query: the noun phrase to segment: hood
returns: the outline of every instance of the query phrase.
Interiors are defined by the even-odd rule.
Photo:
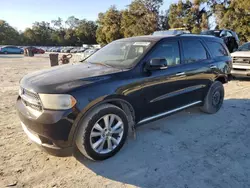
[[[231,53],[231,56],[234,57],[250,57],[250,51],[238,51]]]
[[[83,64],[63,65],[55,67],[45,70],[35,72],[27,75],[23,77],[20,83],[22,87],[28,90],[38,93],[51,93],[49,94],[58,93],[65,93],[69,91],[78,87],[109,78],[108,74],[119,72],[123,70],[96,64],[85,63],[81,63]]]

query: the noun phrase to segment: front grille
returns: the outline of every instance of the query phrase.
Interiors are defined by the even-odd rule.
[[[20,94],[22,101],[26,106],[38,111],[42,111],[42,107],[39,96],[38,94],[27,90],[28,89],[21,88],[21,92]]]
[[[35,93],[29,91],[25,89],[23,89],[23,94],[34,99],[38,100],[39,102],[40,98],[39,100],[39,95]]]
[[[233,57],[233,63],[242,64],[250,64],[250,57]]]
[[[41,105],[33,104],[29,102],[25,101],[22,97],[22,102],[27,106],[38,111],[42,111],[42,106]]]

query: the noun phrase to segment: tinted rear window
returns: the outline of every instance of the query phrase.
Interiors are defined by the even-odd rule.
[[[228,54],[226,50],[223,46],[223,45],[217,42],[210,41],[205,43],[208,45],[209,49],[211,52],[213,56],[218,57],[224,56],[228,56]]]
[[[184,56],[184,62],[187,63],[192,63],[198,61],[207,59],[207,53],[200,41],[196,40],[183,40],[183,44]]]

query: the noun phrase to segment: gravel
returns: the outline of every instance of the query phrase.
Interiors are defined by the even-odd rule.
[[[85,188],[96,187],[119,188],[131,187],[166,188],[246,188],[250,187],[250,79],[235,80],[224,86],[226,95],[223,107],[217,114],[209,115],[202,113],[197,108],[189,109],[163,119],[138,127],[136,139],[129,137],[127,142],[119,153],[112,158],[102,162],[92,162],[76,154],[75,157],[61,158],[51,156],[39,150],[35,144],[31,144],[21,128],[19,119],[16,114],[15,107],[15,101],[17,97],[19,80],[27,73],[42,69],[49,68],[48,54],[31,57],[25,57],[18,55],[0,55],[0,135],[0,187],[64,187]]]

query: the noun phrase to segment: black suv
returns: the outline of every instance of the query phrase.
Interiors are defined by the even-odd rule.
[[[201,33],[201,34],[206,35],[210,35],[218,37],[223,39],[225,43],[228,48],[229,52],[232,52],[238,49],[239,45],[239,41],[240,42],[237,34],[234,32],[230,30],[226,30],[224,29],[222,30],[210,30],[202,32]]]
[[[72,65],[64,65],[46,70],[40,71],[24,76],[20,83],[20,90],[16,105],[23,129],[30,139],[39,145],[49,153],[59,156],[72,155],[76,148],[84,155],[93,160],[103,160],[112,156],[120,150],[127,138],[128,130],[133,130],[137,126],[193,106],[200,106],[205,113],[215,113],[221,108],[224,97],[224,89],[223,84],[228,82],[232,64],[231,59],[226,47],[221,39],[209,36],[184,34],[179,36],[147,36],[128,38],[115,41],[106,46],[81,63]]]

